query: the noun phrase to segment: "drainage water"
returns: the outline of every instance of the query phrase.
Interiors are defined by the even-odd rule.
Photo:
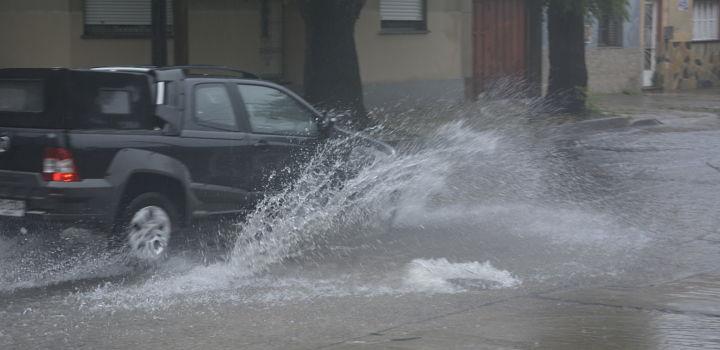
[[[265,199],[243,222],[228,223],[217,233],[236,242],[225,260],[207,264],[198,263],[192,256],[174,256],[153,272],[139,278],[113,279],[67,296],[84,307],[163,307],[178,302],[225,301],[248,302],[276,302],[324,296],[369,295],[403,293],[451,293],[589,282],[620,275],[649,240],[644,233],[618,221],[592,198],[596,180],[571,165],[570,156],[550,138],[537,136],[537,128],[527,125],[527,116],[533,109],[502,102],[444,109],[443,117],[456,121],[439,123],[436,118],[422,119],[403,129],[423,132],[423,136],[401,145],[398,155],[386,155],[353,138],[330,142],[304,169],[295,183],[283,192]],[[47,245],[15,239],[0,240],[0,291],[6,292],[67,281],[126,274],[114,256],[89,243],[54,255],[43,251]],[[331,156],[339,150],[351,150],[348,160]],[[353,173],[338,184],[339,174]],[[380,135],[386,132],[382,127],[372,131]]]

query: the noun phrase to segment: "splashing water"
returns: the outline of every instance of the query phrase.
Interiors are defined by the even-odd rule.
[[[549,144],[554,140],[538,140],[526,121],[535,106],[518,107],[515,102],[502,101],[441,110],[461,121],[424,123],[403,129],[424,134],[401,145],[398,155],[383,154],[359,137],[332,140],[304,167],[294,183],[276,195],[266,197],[245,220],[226,225],[220,233],[235,242],[225,261],[203,266],[179,257],[172,258],[151,276],[138,282],[112,282],[70,296],[84,306],[89,302],[97,307],[169,306],[174,299],[256,301],[273,302],[319,295],[374,295],[378,293],[432,292],[454,293],[475,289],[515,288],[528,281],[544,280],[555,274],[579,273],[589,276],[615,273],[629,251],[641,249],[646,241],[643,233],[626,227],[578,200],[594,182],[566,165],[565,155]],[[80,272],[89,262],[93,272],[103,276],[102,262],[113,267],[113,259],[80,255],[80,260],[65,260],[76,267],[55,274],[43,273],[24,281],[14,273],[0,272],[0,276],[14,276],[13,287],[54,282],[66,278],[84,278],[89,274]],[[381,127],[371,131],[382,136],[397,136]],[[311,267],[317,267],[319,277],[312,277]],[[324,266],[342,265],[339,272]],[[3,262],[8,254],[0,250]]]
[[[480,263],[476,262],[466,263],[452,263],[444,259],[417,259],[412,261],[408,267],[408,272],[405,283],[422,291],[447,293],[456,292],[463,289],[457,282],[468,284],[477,288],[486,289],[511,288],[520,285],[521,281],[512,275],[510,272],[494,268],[490,262]]]
[[[349,160],[335,162],[327,166],[324,162],[328,153],[337,151],[337,147],[348,147],[347,141],[331,145],[308,165],[294,185],[278,195],[266,198],[239,228],[239,239],[231,257],[231,267],[239,272],[257,273],[262,271],[272,264],[297,255],[320,244],[330,235],[349,235],[375,231],[401,208],[406,210],[425,205],[446,188],[446,178],[460,162],[493,152],[497,145],[497,138],[490,133],[478,134],[466,128],[460,122],[439,129],[427,150],[411,155],[396,157],[390,156],[364,148],[354,147]],[[347,180],[340,186],[334,186],[333,182],[341,172],[364,163],[357,175]],[[445,147],[437,147],[440,139]],[[256,241],[252,237],[263,237]]]

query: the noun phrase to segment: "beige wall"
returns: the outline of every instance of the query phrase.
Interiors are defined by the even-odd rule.
[[[368,0],[357,24],[356,38],[363,81],[367,83],[382,82],[402,82],[412,80],[460,79],[464,77],[463,67],[464,59],[463,41],[466,37],[465,33],[470,13],[464,11],[461,5],[464,1],[430,1],[428,12],[428,34],[380,34],[379,0]]]
[[[361,76],[365,83],[393,82],[403,82],[416,80],[457,79],[472,76],[471,28],[472,21],[470,0],[429,1],[428,18],[428,32],[416,34],[381,34],[379,10],[379,0],[368,0],[363,9],[356,25],[356,42],[360,63]],[[302,72],[304,44],[304,25],[296,7],[291,3],[286,10],[286,56],[288,79],[294,82],[302,81]]]
[[[363,9],[356,25],[356,42],[360,64],[360,74],[365,85],[366,99],[370,106],[386,104],[401,98],[423,99],[449,95],[462,98],[465,93],[465,79],[472,77],[472,0],[458,0],[428,1],[428,33],[392,34],[381,33],[379,9],[379,0],[368,0]],[[295,5],[291,1],[286,8],[285,47],[285,76],[293,89],[301,90],[302,86],[304,58],[304,24]]]
[[[150,39],[112,39],[88,38],[83,36],[82,0],[21,0],[0,2],[0,44],[4,49],[0,57],[0,67],[41,67],[54,66],[85,67],[105,65],[150,65]],[[194,63],[230,65],[261,73],[278,74],[281,68],[280,50],[272,57],[261,55],[261,49],[265,43],[261,40],[259,8],[256,1],[205,0],[201,2],[191,2],[190,23],[190,61]],[[280,0],[273,2],[273,15],[280,19]],[[172,53],[172,39],[167,50]]]
[[[271,39],[265,41],[261,36],[261,21],[259,1],[215,0],[205,2],[194,2],[190,9],[190,62],[198,64],[208,64],[237,66],[249,71],[267,75],[280,75],[282,68],[282,38],[272,37],[282,35],[278,27],[282,25],[282,9],[280,0],[271,1],[270,28]]]
[[[87,38],[83,37],[84,28],[82,2],[81,0],[70,0],[70,32],[68,38],[70,42],[69,51],[71,58],[69,66],[74,67],[88,67],[110,65],[146,65],[150,64],[150,57],[151,53],[150,40],[146,39],[103,39]]]
[[[415,34],[381,34],[379,11],[379,0],[368,0],[356,25],[356,39],[362,78],[370,93],[399,83],[410,95],[421,90],[433,95],[432,89],[440,90],[457,89],[463,95],[464,81],[472,76],[472,0],[428,0],[428,32]],[[229,65],[272,76],[282,75],[291,88],[301,90],[304,60],[304,24],[294,1],[272,0],[271,17],[271,39],[261,39],[259,0],[204,0],[191,1],[189,31],[191,63]],[[50,66],[87,67],[107,65],[150,65],[151,48],[149,39],[116,39],[83,37],[83,0],[2,0],[0,4],[0,44],[4,49],[0,57],[0,67],[45,67]],[[168,50],[172,54],[172,39]]]
[[[71,62],[71,56],[69,48],[71,22],[69,14],[69,7],[67,0],[24,0],[22,1],[0,1],[0,46],[3,50],[0,54],[0,67],[33,67],[68,66]]]

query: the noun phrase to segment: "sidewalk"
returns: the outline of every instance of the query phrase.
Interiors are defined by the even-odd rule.
[[[567,117],[554,118],[550,115],[536,120],[541,125],[553,125],[570,132],[591,132],[637,126],[655,126],[655,131],[680,131],[720,129],[720,89],[705,89],[679,92],[650,92],[634,95],[619,94],[595,95],[589,97],[589,104],[595,113],[587,119],[578,119]],[[444,124],[458,119],[477,120],[479,125],[489,124],[493,127],[510,125],[520,119],[527,120],[528,113],[533,114],[533,101],[501,100],[490,100],[460,105],[439,106],[437,110],[411,110],[387,117],[383,123],[390,132],[386,137],[389,142],[396,143],[405,140],[413,140],[429,133]]]
[[[655,120],[665,125],[663,129],[682,128],[683,130],[694,129],[720,128],[720,89],[703,89],[680,92],[653,92],[636,95],[626,95],[622,94],[610,95],[599,95],[591,97],[592,104],[606,114],[627,118],[629,125],[645,120]]]
[[[544,293],[510,298],[459,312],[410,323],[333,345],[326,349],[556,349],[641,349],[720,348],[720,272],[693,276],[666,283],[636,287],[607,287]]]

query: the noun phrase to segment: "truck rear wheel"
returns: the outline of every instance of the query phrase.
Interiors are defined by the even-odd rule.
[[[130,262],[146,265],[153,265],[165,259],[167,256],[173,234],[177,230],[179,221],[176,208],[166,197],[159,193],[143,193],[128,203],[116,226],[115,238],[120,241],[125,254]]]

